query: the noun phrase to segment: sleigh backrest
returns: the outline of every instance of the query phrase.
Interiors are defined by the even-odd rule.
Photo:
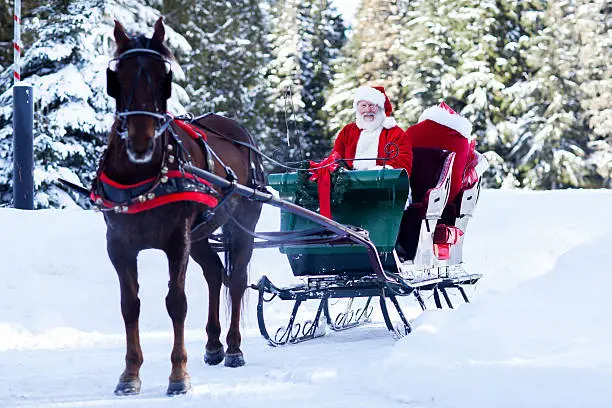
[[[435,148],[447,150],[455,153],[455,158],[453,164],[449,200],[449,202],[453,202],[461,190],[462,186],[464,172],[474,148],[474,143],[463,136],[457,131],[442,125],[437,125],[435,133],[430,131],[432,123],[429,119],[409,127],[406,131],[412,146],[418,148]],[[443,131],[439,131],[441,127]]]
[[[412,203],[422,203],[427,199],[426,195],[429,190],[435,187],[444,180],[443,173],[452,171],[446,165],[449,158],[452,154],[450,151],[438,148],[433,148],[413,147],[413,163],[411,179],[412,199]]]

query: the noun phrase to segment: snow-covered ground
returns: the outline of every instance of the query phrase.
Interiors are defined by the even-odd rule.
[[[290,347],[270,348],[259,335],[255,315],[256,296],[249,294],[243,327],[243,351],[248,365],[237,369],[202,364],[207,298],[205,280],[193,263],[188,272],[187,346],[193,390],[186,395],[170,398],[165,396],[170,366],[171,328],[164,301],[167,282],[166,259],[156,251],[145,252],[139,257],[142,307],[141,330],[145,362],[141,371],[143,386],[141,396],[116,398],[112,392],[123,366],[124,340],[117,279],[105,252],[104,223],[100,214],[75,210],[26,212],[0,208],[0,407],[352,407],[450,407],[473,408],[510,407],[610,407],[609,386],[612,375],[612,317],[610,244],[612,237],[612,191],[558,191],[552,192],[484,191],[466,238],[465,258],[469,272],[484,273],[481,283],[469,293],[474,301],[453,311],[430,311],[420,314],[414,300],[407,309],[416,326],[415,332],[400,341],[389,336],[377,313],[372,324]],[[275,249],[256,252],[251,268],[251,283],[266,273],[276,284],[292,281],[286,260]],[[271,230],[278,228],[278,212],[267,207],[258,229]],[[290,304],[276,306],[277,318],[289,313]]]

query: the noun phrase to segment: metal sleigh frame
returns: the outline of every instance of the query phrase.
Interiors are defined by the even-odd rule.
[[[442,308],[440,292],[448,308],[453,308],[447,289],[456,288],[465,302],[469,302],[467,295],[460,285],[476,283],[481,275],[463,275],[459,277],[439,277],[410,282],[398,273],[391,273],[384,269],[376,247],[366,233],[344,225],[288,201],[274,197],[272,194],[239,184],[187,164],[186,170],[212,183],[230,194],[236,194],[251,200],[263,202],[311,221],[322,227],[299,231],[282,231],[257,234],[254,248],[288,247],[321,244],[353,244],[365,247],[373,274],[353,276],[344,274],[324,276],[309,276],[306,283],[284,288],[276,287],[265,275],[251,287],[258,291],[257,317],[261,335],[273,346],[305,341],[324,335],[326,325],[334,331],[345,330],[368,322],[373,310],[372,299],[378,295],[382,313],[387,329],[395,335],[401,337],[411,332],[412,328],[398,301],[398,297],[414,296],[423,310],[427,308],[420,291],[432,290],[436,307]],[[276,298],[295,301],[292,312],[287,323],[272,335],[266,326],[264,318],[264,305]],[[300,307],[307,300],[320,300],[314,318],[310,321],[296,322],[296,316]],[[333,319],[330,312],[330,299],[349,299],[346,309]],[[211,244],[216,251],[224,251],[224,245],[221,237],[212,237]],[[395,326],[389,313],[388,299],[399,318],[399,323]],[[352,309],[353,298],[366,298],[365,305],[356,309]]]

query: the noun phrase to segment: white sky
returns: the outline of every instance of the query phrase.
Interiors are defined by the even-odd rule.
[[[354,17],[360,0],[333,0],[333,2],[342,14],[345,20],[346,24],[350,24]]]

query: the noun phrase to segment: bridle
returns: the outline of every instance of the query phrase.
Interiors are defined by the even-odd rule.
[[[166,112],[167,102],[171,95],[172,75],[171,65],[167,58],[159,52],[148,48],[136,48],[125,51],[110,61],[106,71],[107,75],[107,94],[116,100],[116,111],[115,116],[119,123],[117,131],[122,140],[128,139],[127,121],[130,116],[148,116],[156,119],[155,133],[154,136],[155,139],[164,133],[172,121],[172,116]],[[119,66],[119,62],[136,57],[139,67],[132,82],[134,84],[131,89],[126,105],[122,107],[122,90],[117,71],[110,66],[115,64]],[[148,84],[154,105],[153,111],[147,110],[130,110],[135,94],[137,84],[143,74]],[[163,62],[167,67],[161,88],[161,97],[162,98],[158,98],[157,92],[160,91],[159,87],[154,87],[150,73],[146,70],[142,60],[143,58],[147,58],[157,60]],[[157,101],[162,100],[161,107]]]

